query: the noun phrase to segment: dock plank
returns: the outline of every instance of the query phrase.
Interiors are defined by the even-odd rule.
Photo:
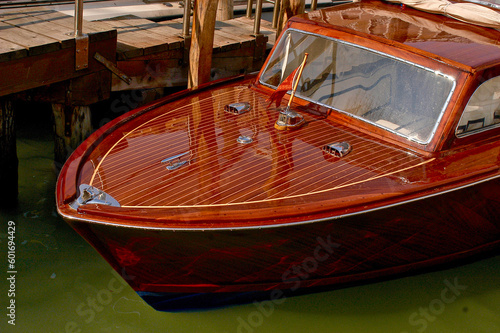
[[[11,42],[0,38],[0,62],[13,60],[22,58],[28,56],[28,49],[20,45]]]
[[[251,39],[247,39],[247,40],[239,38],[235,34],[231,29],[231,27],[228,29],[219,25],[220,21],[216,21],[215,29],[214,34],[214,41],[220,41],[226,44],[221,48],[220,52],[225,52],[234,50],[238,49],[242,47],[249,47],[250,45]]]
[[[65,14],[56,11],[50,10],[39,10],[30,12],[30,15],[41,20],[47,21],[62,27],[69,34],[74,33],[74,18]],[[84,34],[89,34],[89,42],[96,42],[100,40],[108,39],[113,37],[117,34],[115,29],[110,29],[109,26],[100,24],[99,22],[89,21],[84,20],[82,29]]]
[[[12,43],[20,45],[28,49],[28,55],[35,55],[52,52],[60,49],[60,44],[58,40],[38,34],[22,28],[19,28],[4,22],[0,22],[0,38],[1,38]]]
[[[61,47],[64,48],[71,47],[75,45],[75,41],[73,36],[71,36],[71,32],[67,28],[49,21],[47,21],[42,18],[34,16],[29,15],[29,13],[18,13],[17,15],[13,15],[3,20],[3,22],[14,26],[20,28],[31,31],[31,32],[47,37],[57,40],[61,43]]]
[[[239,40],[234,39],[232,35],[228,35],[225,33],[217,33],[217,27],[214,34],[213,49],[214,53],[231,51],[240,48],[241,44]],[[182,34],[183,26],[182,17],[181,19],[167,20],[169,21],[159,22],[162,26],[165,26],[178,31]],[[191,26],[192,28],[192,22],[190,22]]]
[[[261,19],[261,23],[260,32],[261,34],[268,37],[268,42],[274,45],[276,38],[276,29],[272,28],[272,23]],[[230,21],[232,24],[250,32],[250,34],[253,34],[253,29],[254,23],[253,19],[250,19],[244,16],[242,17],[236,18]]]
[[[100,23],[108,26],[109,28],[116,29],[118,34],[117,38],[118,42],[118,47],[117,52],[122,54],[117,58],[123,58],[125,59],[169,50],[168,49],[168,44],[163,39],[158,38],[144,30],[137,27],[131,26],[119,20],[110,19],[110,20],[97,21]]]
[[[241,47],[250,47],[255,40],[255,38],[251,35],[252,31],[248,29],[243,29],[242,27],[232,24],[232,20],[228,21],[216,21],[216,27],[215,34],[218,35],[224,36],[240,43]]]
[[[169,50],[177,49],[183,47],[184,43],[184,39],[182,36],[182,30],[181,30],[149,20],[141,18],[131,15],[120,17],[120,22],[125,24],[151,33],[154,38],[159,38],[168,44]]]
[[[28,7],[5,10],[0,11],[0,74],[0,96],[2,96],[81,77],[103,71],[102,64],[89,57],[88,67],[79,71],[75,67],[75,54],[74,17],[42,7],[32,8]],[[97,52],[113,60],[116,54],[116,30],[84,22],[84,32],[89,31],[89,55]]]

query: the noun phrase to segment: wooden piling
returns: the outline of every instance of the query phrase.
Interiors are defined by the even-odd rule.
[[[210,77],[212,65],[212,59],[214,35],[217,7],[217,1],[207,0],[196,0],[194,5],[193,20],[192,34],[190,52],[190,61],[188,79],[188,87],[196,87],[202,84],[210,81]]]
[[[305,0],[281,0],[281,4],[280,13],[278,20],[276,35],[276,39],[278,38],[281,32],[285,26],[287,20],[293,16],[301,14],[305,12]]]
[[[54,118],[54,125],[55,141],[54,145],[55,161],[56,165],[62,165],[70,155],[78,146],[82,142],[92,133],[91,114],[89,106],[69,106],[64,104],[52,103],[52,110]]]
[[[233,0],[218,0],[218,6],[216,20],[219,21],[224,21],[229,20],[234,18],[234,4]]]
[[[11,208],[17,203],[18,193],[18,162],[16,142],[14,110],[12,100],[8,97],[1,97],[0,100],[0,183],[2,187],[0,191],[0,208]]]

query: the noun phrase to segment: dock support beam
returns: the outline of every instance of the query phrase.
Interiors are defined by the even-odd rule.
[[[7,97],[1,97],[0,100],[0,182],[1,186],[0,195],[0,207],[5,208],[10,208],[17,204],[18,194],[18,162],[16,141],[15,128],[15,121],[12,101]]]
[[[73,151],[92,133],[91,114],[89,106],[72,106],[61,104],[53,103],[52,108],[54,119],[54,134],[55,136],[54,151],[55,164],[61,167]]]
[[[189,67],[188,84],[188,88],[196,87],[204,83],[209,82],[211,77],[212,59],[214,34],[217,8],[217,1],[209,0],[196,0],[194,5],[193,20]]]

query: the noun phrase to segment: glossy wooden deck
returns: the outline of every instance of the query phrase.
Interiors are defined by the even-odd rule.
[[[148,112],[135,112],[134,121],[122,122],[118,127],[101,129],[113,133],[99,137],[102,133],[95,134],[99,139],[99,145],[82,146],[84,156],[68,161],[68,168],[79,171],[77,179],[62,179],[59,190],[60,204],[74,200],[78,184],[90,184],[105,191],[120,202],[121,208],[86,205],[78,208],[86,219],[102,219],[117,224],[166,228],[209,228],[246,227],[303,222],[338,217],[389,206],[436,194],[500,176],[496,160],[500,147],[494,140],[488,145],[467,150],[460,150],[446,158],[421,155],[344,125],[335,124],[324,114],[304,114],[309,124],[297,131],[276,132],[273,127],[279,112],[267,108],[266,95],[258,88],[248,89],[249,81],[243,81],[212,92],[208,91],[162,106],[162,102]],[[353,146],[352,152],[342,159],[323,156],[322,146],[337,141],[349,141]],[[226,103],[250,100],[253,107],[251,112],[237,116],[222,111]],[[161,160],[187,152],[191,162],[176,170],[168,171]],[[247,146],[235,141],[242,134],[253,137],[255,141]]]
[[[152,115],[120,130],[123,136],[117,141],[116,134],[109,143],[110,148],[103,157],[100,152],[95,152],[89,156],[96,168],[90,180],[84,176],[81,181],[102,189],[117,199],[123,207],[159,207],[225,205],[287,199],[301,199],[304,195],[326,194],[335,190],[371,182],[421,166],[429,162],[410,153],[351,134],[343,127],[335,126],[321,118],[306,116],[307,126],[296,133],[280,133],[274,130],[274,123],[277,119],[278,111],[267,108],[265,97],[243,86],[237,86],[187,100],[183,104],[173,108],[161,107]],[[321,150],[325,144],[349,141],[354,151],[344,158],[327,157]],[[237,116],[224,112],[224,106],[232,102],[252,101],[252,110],[244,115]],[[170,172],[160,161],[182,153],[188,153],[189,164]],[[252,137],[254,142],[246,145],[237,142],[238,137],[244,134]],[[400,182],[397,176],[388,187],[397,187]]]

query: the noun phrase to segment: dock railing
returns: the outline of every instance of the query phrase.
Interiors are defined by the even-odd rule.
[[[75,37],[78,37],[82,36],[83,16],[83,0],[75,0],[75,13],[74,17],[75,19],[74,29],[74,33]]]

